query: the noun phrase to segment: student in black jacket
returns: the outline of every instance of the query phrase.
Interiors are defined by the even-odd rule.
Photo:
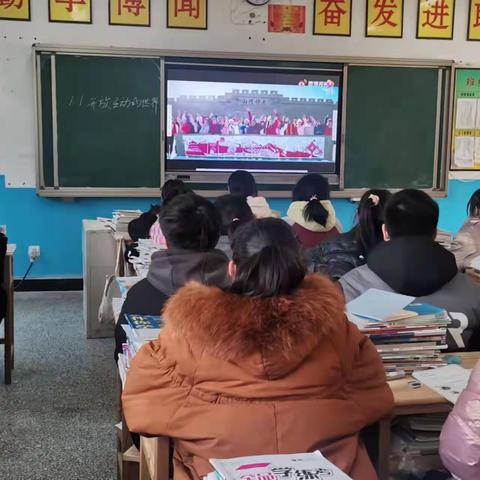
[[[125,314],[160,315],[167,299],[188,281],[194,280],[210,286],[224,287],[228,285],[228,257],[222,252],[214,249],[220,235],[220,219],[215,207],[206,199],[192,193],[187,193],[176,197],[161,210],[159,218],[160,225],[169,249],[152,254],[152,261],[146,278],[142,280],[131,288],[128,293],[115,329],[116,348],[115,353],[115,361],[122,350],[122,345],[126,340],[126,335],[121,325],[126,323]]]
[[[153,224],[157,221],[161,208],[166,205],[177,196],[189,192],[188,187],[180,179],[168,180],[162,187],[161,192],[161,205],[152,205],[149,211],[143,213],[137,218],[128,223],[128,232],[132,240],[136,242],[140,239],[148,239],[150,236],[150,230]]]
[[[382,227],[384,220],[384,208],[391,195],[388,190],[372,189],[364,193],[359,203],[357,211],[357,223],[350,231],[322,243],[310,251],[310,256],[314,271],[329,275],[332,279],[337,280],[354,268],[364,265],[369,252],[383,240]]]

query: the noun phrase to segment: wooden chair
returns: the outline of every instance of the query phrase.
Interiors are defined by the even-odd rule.
[[[140,450],[140,480],[169,480],[170,464],[170,441],[168,438],[164,437],[153,438],[141,437]]]
[[[13,256],[15,249],[14,245],[7,246],[7,239],[4,235],[0,235],[0,304],[1,302],[0,323],[3,318],[4,333],[4,337],[0,338],[0,344],[4,344],[4,370],[5,368],[4,381],[5,384],[11,384],[12,371],[14,367],[14,290],[13,267]]]

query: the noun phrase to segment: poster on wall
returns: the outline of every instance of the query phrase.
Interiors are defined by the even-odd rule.
[[[198,29],[206,30],[208,26],[208,0],[167,0],[167,28]]]
[[[138,0],[134,1],[122,0],[109,0],[109,24],[112,25],[137,26],[150,26],[150,0]]]
[[[403,34],[403,24],[404,0],[367,0],[366,27],[366,37],[373,37],[402,38]]]
[[[302,5],[277,5],[268,5],[268,31],[276,33],[305,33],[306,7]]]
[[[92,23],[92,0],[49,0],[49,22],[72,23],[84,23],[88,24]]]
[[[453,38],[455,14],[455,0],[418,0],[417,25],[417,39],[439,39],[450,40]]]
[[[467,40],[474,41],[480,41],[480,0],[470,0],[469,11],[469,18],[468,29]]]
[[[454,124],[452,148],[453,150],[451,170],[480,170],[480,69],[456,69],[455,94],[455,109]]]
[[[259,6],[253,5],[244,0],[231,0],[231,22],[235,25],[246,25],[267,24],[267,13],[268,15],[267,5],[261,5]]]
[[[313,35],[350,36],[351,32],[352,4],[352,0],[315,0],[314,7],[314,18]]]
[[[30,0],[9,0],[5,1],[0,1],[0,20],[8,20],[27,21],[31,21],[30,10]]]

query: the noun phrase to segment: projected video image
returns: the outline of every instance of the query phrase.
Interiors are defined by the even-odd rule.
[[[167,159],[174,161],[201,161],[203,167],[208,160],[212,168],[217,168],[224,162],[248,162],[250,167],[260,163],[266,168],[277,168],[271,162],[318,162],[335,164],[339,92],[338,78],[309,79],[296,74],[263,74],[243,72],[242,81],[228,81],[236,75],[231,72],[218,72],[214,81],[203,79],[169,79],[167,87]],[[257,83],[257,79],[270,80],[269,83]]]

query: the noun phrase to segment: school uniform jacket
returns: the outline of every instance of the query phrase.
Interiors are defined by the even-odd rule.
[[[166,324],[158,339],[141,348],[131,365],[122,399],[124,413],[130,430],[154,436],[165,435],[174,438],[174,480],[199,479],[211,471],[210,458],[225,458],[249,455],[305,452],[318,449],[355,480],[375,480],[377,476],[359,437],[359,430],[389,413],[393,406],[393,396],[387,384],[383,367],[374,346],[345,316],[343,299],[337,287],[325,277],[311,274],[292,295],[262,299],[227,293],[217,288],[190,283],[168,301],[164,314]]]

